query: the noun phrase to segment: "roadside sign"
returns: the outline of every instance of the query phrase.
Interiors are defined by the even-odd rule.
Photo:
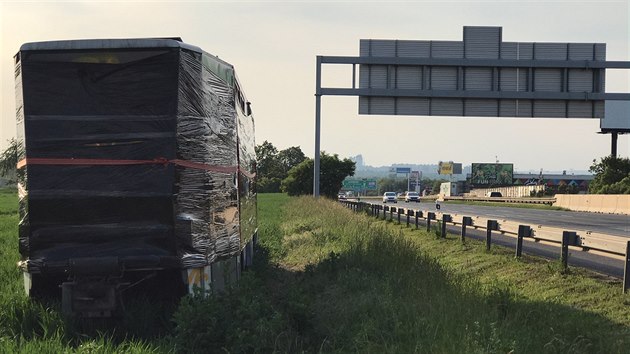
[[[342,188],[355,191],[376,190],[377,184],[376,179],[347,179],[342,182]]]

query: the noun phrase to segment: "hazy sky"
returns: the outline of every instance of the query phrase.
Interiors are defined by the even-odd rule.
[[[326,1],[180,1],[134,2],[128,1],[0,2],[1,97],[0,148],[5,149],[7,140],[15,135],[15,114],[13,57],[22,43],[48,40],[94,38],[179,37],[233,64],[254,111],[257,144],[267,140],[280,149],[298,145],[310,157],[314,155],[315,55],[358,56],[360,39],[462,40],[462,27],[466,25],[503,26],[503,41],[556,42],[607,42],[607,59],[612,60],[628,60],[630,31],[628,0],[607,1]],[[600,135],[598,119],[530,119],[385,116],[359,116],[357,98],[324,96],[322,100],[322,150],[345,157],[363,154],[365,163],[376,166],[402,162],[419,164],[450,160],[463,163],[499,161],[514,163],[516,170],[587,170],[593,159],[610,154],[610,135]],[[351,67],[332,68],[324,66],[324,86],[349,86],[351,78]],[[607,72],[607,92],[630,92],[628,71],[616,70]],[[629,135],[619,137],[618,151],[621,156],[628,157],[630,153]]]

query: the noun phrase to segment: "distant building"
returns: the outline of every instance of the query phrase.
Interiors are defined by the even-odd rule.
[[[363,167],[364,165],[363,158],[361,154],[358,155],[353,157],[350,157],[350,160],[354,161],[356,165],[356,167]]]

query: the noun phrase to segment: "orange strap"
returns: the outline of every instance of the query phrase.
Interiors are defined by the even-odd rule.
[[[101,166],[108,165],[112,166],[117,165],[133,165],[156,164],[163,164],[161,165],[173,164],[184,167],[214,172],[227,173],[233,173],[238,171],[250,178],[254,178],[255,175],[237,166],[223,166],[203,164],[179,159],[169,160],[165,158],[158,158],[151,160],[123,160],[101,159],[69,158],[25,158],[18,162],[17,167],[19,169],[27,165],[82,165],[86,166],[101,165]]]

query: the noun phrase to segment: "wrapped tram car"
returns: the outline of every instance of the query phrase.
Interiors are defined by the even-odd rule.
[[[251,264],[257,228],[256,205],[254,121],[249,104],[231,65],[178,38],[65,40],[23,44],[15,58],[17,137],[23,148],[18,164],[19,222],[19,246],[26,290],[31,293],[41,284],[52,282],[61,286],[63,312],[78,314],[84,317],[109,316],[116,311],[120,291],[127,286],[164,272],[176,272],[183,288],[220,289],[228,282],[238,278],[241,267]]]

